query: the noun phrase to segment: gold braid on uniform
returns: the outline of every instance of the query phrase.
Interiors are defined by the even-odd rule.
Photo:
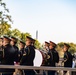
[[[50,55],[47,55],[47,59],[50,59]]]
[[[25,56],[26,56],[26,53],[25,50],[22,56],[22,57]],[[21,57],[20,63],[22,60],[22,59]]]

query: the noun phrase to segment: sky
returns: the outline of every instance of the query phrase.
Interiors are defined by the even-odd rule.
[[[10,11],[10,13],[14,22],[13,21],[12,27],[13,29],[16,28],[20,30],[22,32],[28,32],[33,36],[31,37],[36,38],[36,32],[38,29],[38,38],[39,42],[43,43],[45,41],[50,41],[50,40],[56,43],[63,42],[71,42],[76,43],[76,0],[3,0],[6,4],[8,8]]]

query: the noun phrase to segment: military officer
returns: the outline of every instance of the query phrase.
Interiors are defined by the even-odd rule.
[[[23,65],[29,66],[33,66],[34,65],[33,60],[34,62],[35,52],[34,47],[32,45],[32,38],[28,36],[26,38],[26,46],[25,51],[22,57],[21,62],[20,64]],[[26,75],[35,75],[35,72],[32,70],[24,70],[25,74]]]
[[[63,51],[64,53],[64,58],[63,63],[64,61],[64,67],[72,67],[72,58],[73,60],[72,54],[68,51],[70,47],[70,45],[66,43],[64,43]],[[68,72],[66,71],[64,71],[64,75]]]
[[[56,67],[56,65],[55,65],[59,60],[59,56],[56,50],[55,51],[56,46],[57,46],[54,42],[50,41],[49,50],[48,54],[47,63],[48,63],[47,66]],[[48,71],[48,75],[55,75],[55,71]]]
[[[19,49],[16,45],[18,40],[16,37],[12,36],[11,36],[10,40],[11,39],[10,43],[13,48],[14,48],[16,52],[16,57],[15,55],[16,58],[14,62],[15,64],[19,64]]]
[[[45,49],[47,53],[49,49],[49,45],[50,43],[46,41],[45,41]]]
[[[49,42],[45,41],[45,43],[44,48],[45,46],[44,57],[43,64],[41,65],[46,66],[47,66],[47,57],[49,49]]]
[[[15,58],[16,53],[15,49],[10,45],[10,41],[11,41],[9,37],[7,36],[3,36],[3,55],[1,63],[3,65],[14,65],[14,60],[15,62],[16,56]],[[1,69],[2,73],[2,75],[13,75],[14,69]]]
[[[3,38],[1,36],[0,39],[0,49],[2,46]]]
[[[19,63],[21,59],[23,54],[24,54],[25,50],[25,41],[24,43],[21,39],[19,45],[19,55],[20,53],[19,57],[20,56],[19,61]]]
[[[43,66],[47,66],[47,57],[49,49],[49,45],[50,43],[46,41],[44,43],[45,55],[45,59],[43,61]],[[43,75],[47,75],[47,71],[43,70]]]
[[[3,56],[3,49],[2,51],[3,48],[3,44],[2,46],[3,40],[2,36],[1,38],[0,36],[0,63],[1,65],[1,61]]]

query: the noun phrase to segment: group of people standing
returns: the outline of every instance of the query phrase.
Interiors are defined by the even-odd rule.
[[[33,61],[35,56],[35,52],[33,44],[34,43],[34,39],[28,36],[26,38],[26,42],[20,41],[19,46],[19,48],[16,46],[17,42],[18,39],[14,37],[8,38],[10,37],[4,36],[0,38],[0,65],[20,65],[33,66]],[[13,75],[13,72],[16,70],[12,69],[0,69],[0,70],[2,73],[2,75]],[[34,71],[32,70],[24,70],[24,73],[27,75],[34,75]]]
[[[14,37],[8,38],[10,37],[4,36],[0,38],[0,65],[17,65],[15,64],[26,66],[34,66],[35,51],[35,45],[34,47],[35,40],[32,38],[28,36],[27,35],[26,40],[25,42],[21,41],[19,42],[19,46],[20,47],[16,46],[17,42],[18,39]],[[56,43],[55,43],[51,41],[49,42],[45,41],[45,47],[46,53],[47,51],[46,57],[43,62],[42,66],[55,67],[56,67],[56,63],[60,62],[59,61],[59,55],[57,51],[56,50],[56,45],[57,47]],[[68,44],[64,43],[63,52],[64,50],[64,58],[63,63],[64,61],[64,67],[72,67],[72,56],[70,52],[68,52],[68,50],[70,47]],[[13,75],[13,72],[16,70],[12,69],[0,69],[0,70],[2,73],[2,75]],[[36,75],[34,70],[24,70],[24,74],[27,75]],[[51,70],[47,71],[47,75],[55,75],[55,71],[49,71]],[[46,75],[46,73],[44,70],[43,74]],[[64,71],[64,74],[66,74],[66,71]]]
[[[53,42],[51,40],[48,44],[48,42],[45,42],[45,47],[47,51],[48,49],[48,56],[46,66],[51,67],[56,67],[56,63],[59,63],[59,55],[57,51],[56,52],[56,47],[57,45]],[[73,58],[73,56],[69,51],[70,45],[66,43],[64,43],[63,48],[63,50],[64,54],[63,59],[61,63],[65,63],[64,64],[63,66],[68,68],[72,68],[72,64],[74,56]],[[56,75],[55,74],[56,71],[48,71],[48,73],[46,74],[44,72],[44,75]],[[67,71],[63,71],[63,74],[66,75],[67,73]],[[71,72],[71,74],[72,74],[72,73]]]

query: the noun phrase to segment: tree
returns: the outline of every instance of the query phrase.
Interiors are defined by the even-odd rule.
[[[8,25],[6,21],[5,23],[1,24],[0,27],[0,35],[7,35],[10,30],[11,26],[9,23]]]
[[[26,36],[30,36],[31,37],[30,33],[21,33],[21,37],[19,38],[23,41],[26,41]]]
[[[41,45],[39,41],[35,39],[35,46],[37,49],[41,49],[40,48]]]
[[[18,29],[14,29],[13,31],[12,29],[10,36],[12,36],[16,37],[20,39],[21,35],[21,33]]]
[[[10,14],[9,16],[9,11],[6,7],[6,5],[3,1],[2,3],[2,0],[0,0],[0,9],[1,7],[0,14],[0,36],[6,34],[7,34],[11,27],[11,25],[7,22],[11,22],[12,24],[12,20]]]
[[[76,44],[72,43],[69,43],[70,47],[71,46],[69,50],[73,55],[76,51]]]
[[[57,44],[59,47],[63,47],[64,43],[65,42],[61,42]]]

